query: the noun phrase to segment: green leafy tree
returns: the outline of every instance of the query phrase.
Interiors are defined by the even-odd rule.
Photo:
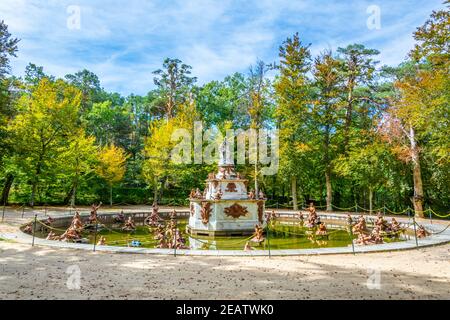
[[[399,77],[395,83],[397,93],[393,98],[392,104],[387,113],[382,127],[385,138],[392,146],[398,157],[407,163],[411,163],[412,168],[414,192],[412,200],[416,215],[423,217],[424,189],[422,167],[427,151],[434,158],[434,162],[439,164],[443,169],[448,168],[449,162],[448,152],[450,148],[450,143],[448,137],[450,133],[450,127],[448,119],[448,107],[450,100],[449,60],[448,41],[450,24],[448,11],[441,10],[432,14],[430,19],[415,32],[415,38],[418,42],[411,54],[415,63],[414,67],[398,72]],[[406,67],[412,65],[407,63]]]
[[[234,128],[244,128],[249,126],[249,118],[246,107],[248,87],[247,79],[242,73],[235,73],[227,77],[222,81],[211,81],[199,89],[196,95],[197,103],[199,111],[206,126],[210,127],[216,125],[220,125],[226,121],[232,121]]]
[[[306,143],[307,139],[305,132],[305,117],[310,101],[310,82],[306,74],[310,71],[311,56],[309,49],[309,45],[305,46],[301,42],[297,32],[292,38],[288,38],[279,49],[280,62],[278,67],[280,72],[280,75],[275,84],[275,91],[277,95],[277,108],[275,113],[279,130],[280,142],[280,165],[281,173],[289,177],[294,210],[296,210],[298,205],[297,194],[297,180],[299,176],[299,169],[305,159],[305,152],[310,149]]]
[[[0,22],[0,172],[5,170],[1,170],[3,161],[1,160],[5,155],[10,153],[11,146],[7,144],[7,134],[6,127],[14,113],[13,100],[13,95],[12,90],[14,82],[6,78],[10,71],[10,57],[16,57],[18,49],[17,45],[19,41],[17,38],[12,38],[7,26],[2,19]],[[10,171],[4,175],[4,180],[0,201],[1,204],[5,204],[7,201],[10,189],[13,182],[14,176]]]
[[[394,160],[388,147],[375,136],[373,131],[369,144],[367,137],[361,137],[353,140],[347,155],[342,155],[334,161],[335,167],[335,171],[340,175],[349,178],[357,184],[359,188],[368,190],[369,206],[369,212],[373,213],[374,193],[388,184],[391,164]]]
[[[110,196],[109,201],[111,207],[113,204],[113,185],[121,181],[125,175],[126,167],[126,162],[127,156],[124,150],[111,144],[111,145],[106,146],[101,149],[98,157],[99,163],[97,168],[97,172],[99,176],[103,178],[107,183],[109,187],[110,192]]]
[[[160,98],[159,102],[166,118],[169,119],[175,115],[179,106],[187,101],[188,95],[192,86],[196,82],[196,78],[190,76],[192,67],[183,63],[178,59],[174,59],[166,58],[163,63],[163,69],[158,69],[152,73],[156,75],[153,81],[158,88]]]
[[[31,186],[30,206],[34,205],[37,188],[42,176],[52,171],[55,167],[55,160],[66,135],[70,132],[76,122],[80,104],[81,94],[77,89],[67,84],[62,80],[58,80],[53,83],[44,77],[30,95],[23,95],[18,102],[18,113],[10,123],[8,128],[17,155],[18,167],[21,167],[23,172],[26,172]]]
[[[417,42],[413,50],[411,51],[410,56],[416,61],[426,60],[434,65],[443,67],[448,66],[450,59],[450,31],[449,27],[450,23],[450,12],[448,9],[450,7],[450,3],[449,0],[445,1],[448,10],[445,9],[433,11],[429,19],[425,22],[423,26],[419,27],[414,34],[414,38]]]
[[[32,63],[30,63],[26,66],[25,70],[25,74],[24,81],[25,79],[25,84],[29,86],[32,91],[33,87],[37,86],[42,79],[46,78],[54,82],[55,78],[49,75],[48,75],[44,72],[44,68],[42,66],[38,66]]]
[[[270,93],[271,83],[267,78],[267,74],[274,66],[264,64],[264,61],[258,60],[256,65],[250,67],[247,87],[246,102],[248,115],[250,120],[250,128],[257,131],[264,128],[264,124],[269,116],[271,115],[271,91]],[[255,194],[259,194],[259,189],[258,180],[259,176],[258,163],[258,151],[255,155],[254,175]],[[258,145],[261,145],[261,140]]]
[[[98,152],[94,137],[90,136],[86,136],[84,129],[80,128],[76,128],[74,132],[71,132],[66,145],[60,148],[58,155],[59,160],[58,163],[62,177],[69,181],[69,190],[66,197],[66,202],[70,203],[71,206],[75,206],[76,202],[77,194],[79,187],[83,180],[90,176],[92,177],[95,171],[97,163],[96,157]]]
[[[339,100],[339,96],[341,88],[341,76],[339,72],[340,62],[332,56],[331,51],[326,51],[315,59],[313,70],[314,81],[313,84],[315,90],[314,95],[312,113],[312,123],[311,127],[314,137],[318,137],[318,141],[320,157],[323,159],[324,172],[326,188],[326,201],[327,211],[332,211],[332,186],[331,177],[333,169],[332,163],[337,151],[337,145],[335,137],[339,130],[338,125],[338,121],[342,105]]]
[[[81,111],[84,113],[89,111],[92,107],[94,103],[104,101],[103,93],[98,76],[89,70],[84,69],[74,74],[69,74],[65,76],[66,81],[77,88],[82,92]]]
[[[353,44],[343,48],[338,48],[338,53],[342,62],[341,67],[341,72],[344,79],[343,97],[342,98],[345,103],[346,107],[343,142],[344,150],[346,150],[348,146],[350,138],[355,106],[360,101],[367,98],[366,96],[358,94],[357,88],[361,85],[370,85],[375,75],[375,66],[377,62],[373,60],[373,56],[378,55],[380,51],[373,49],[368,49],[360,44]]]
[[[10,70],[9,59],[12,57],[16,57],[17,52],[18,48],[17,46],[19,39],[10,37],[11,35],[8,30],[8,26],[7,26],[2,19],[0,22],[0,78],[2,79],[8,74]]]

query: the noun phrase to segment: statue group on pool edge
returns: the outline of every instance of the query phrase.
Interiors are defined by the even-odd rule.
[[[357,236],[355,243],[361,245],[378,244],[382,244],[385,237],[396,237],[400,234],[406,232],[406,227],[403,226],[393,217],[389,223],[380,212],[378,212],[371,231],[367,225],[366,218],[361,214],[354,223],[354,218],[349,214],[347,216],[347,224],[350,231]],[[154,235],[154,240],[157,240],[156,248],[179,249],[188,249],[182,233],[178,227],[176,220],[176,212],[174,209],[170,214],[170,219],[167,223],[159,216],[158,209],[158,205],[154,204],[150,215],[145,218],[144,223]],[[69,226],[63,233],[59,235],[54,232],[51,226],[55,220],[49,216],[43,225],[49,230],[46,239],[70,242],[89,243],[88,239],[83,238],[82,232],[99,226],[98,211],[102,203],[98,205],[92,205],[90,213],[86,223],[84,223],[78,211],[76,211]],[[309,235],[324,236],[328,236],[328,231],[326,225],[321,221],[312,202],[307,209],[308,215],[306,219],[301,211],[297,215],[300,225],[304,225],[314,232]],[[261,245],[266,239],[263,226],[256,224],[253,236],[244,244],[244,250],[253,250],[252,243]],[[123,212],[113,217],[113,222],[123,224],[122,231],[134,233],[137,228],[132,216],[129,216],[127,220]],[[422,238],[431,235],[422,225],[417,225],[417,237]],[[271,212],[266,212],[266,221],[270,225],[278,215],[273,209]],[[33,234],[33,225],[30,223],[24,227],[23,232]],[[191,191],[191,197],[203,196],[198,188]],[[97,245],[106,245],[106,238],[102,235],[98,240]],[[254,197],[254,191],[250,190],[249,197]],[[265,198],[264,194],[260,192],[258,198]]]

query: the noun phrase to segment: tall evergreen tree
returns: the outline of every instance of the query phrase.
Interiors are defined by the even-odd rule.
[[[291,188],[291,193],[294,209],[296,210],[298,206],[297,193],[297,181],[301,168],[301,159],[303,158],[305,149],[307,136],[305,133],[305,115],[308,110],[310,102],[310,85],[307,75],[310,69],[311,57],[309,49],[309,45],[303,45],[297,32],[293,37],[286,40],[279,49],[280,62],[278,67],[280,74],[275,84],[275,91],[277,95],[277,104],[276,115],[280,138],[280,160],[281,172],[289,177]]]

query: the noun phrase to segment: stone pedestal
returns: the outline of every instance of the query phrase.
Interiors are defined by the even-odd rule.
[[[204,193],[200,195],[199,190],[191,192],[190,203],[190,216],[187,230],[191,235],[206,236],[232,236],[251,235],[255,231],[255,226],[264,224],[265,199],[254,199],[254,197],[249,198],[247,191],[247,180],[241,178],[240,174],[235,172],[233,164],[225,163],[221,163],[217,174],[211,173],[206,181],[206,188]]]
[[[192,235],[211,236],[230,236],[249,235],[253,233],[255,229],[255,225],[260,225],[264,223],[264,200],[244,200],[228,199],[226,200],[192,200],[190,206],[191,215],[189,219],[188,230]]]

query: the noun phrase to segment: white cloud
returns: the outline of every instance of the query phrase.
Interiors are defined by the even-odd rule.
[[[193,66],[193,72],[202,83],[223,77],[234,72],[244,72],[260,58],[270,63],[277,59],[279,44],[298,30],[304,43],[312,43],[312,54],[317,54],[325,48],[334,50],[338,47],[357,42],[381,50],[380,61],[387,64],[398,64],[414,44],[411,35],[415,28],[423,23],[433,9],[442,8],[441,0],[419,1],[415,7],[412,1],[377,1],[382,10],[382,30],[370,30],[366,29],[367,9],[372,1],[325,1],[259,0],[249,1],[227,0],[222,1],[200,0],[167,2],[162,0],[147,1],[143,0],[114,1],[64,0],[39,1],[35,0],[0,0],[1,16],[9,26],[11,33],[22,40],[19,45],[19,57],[13,60],[13,70],[16,75],[22,74],[27,62],[43,65],[48,72],[60,77],[84,68],[97,73],[106,90],[115,90],[125,94],[133,93],[144,94],[153,87],[152,71],[159,68],[165,57],[176,57]],[[67,10],[68,5],[79,5],[81,9],[81,30],[70,30],[66,28]]]

